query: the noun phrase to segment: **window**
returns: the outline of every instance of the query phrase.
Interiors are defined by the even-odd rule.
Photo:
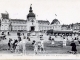
[[[13,23],[15,23],[14,21]]]

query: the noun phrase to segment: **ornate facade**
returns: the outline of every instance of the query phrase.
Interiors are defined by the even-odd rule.
[[[17,30],[22,30],[25,31],[23,30],[28,31],[43,31],[52,30],[50,29],[55,30],[61,30],[61,26],[59,21],[57,20],[59,19],[54,19],[51,24],[47,19],[47,21],[45,20],[36,20],[36,17],[34,13],[33,14],[32,6],[30,6],[29,14],[27,15],[27,19],[26,20],[20,19],[9,19],[9,14],[7,13],[1,13],[1,19],[0,17],[1,23],[1,30],[6,30],[10,31],[8,30],[13,31],[17,31],[15,30],[19,31]]]

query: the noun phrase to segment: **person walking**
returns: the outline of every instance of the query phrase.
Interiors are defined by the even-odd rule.
[[[74,41],[71,42],[72,50],[71,48],[72,53],[76,54],[77,52],[76,45]]]

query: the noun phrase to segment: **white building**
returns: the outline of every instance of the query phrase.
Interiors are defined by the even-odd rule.
[[[59,21],[57,20],[59,19],[54,19],[50,25],[50,22],[47,20],[48,21],[44,20],[36,20],[36,17],[34,13],[33,14],[32,6],[30,6],[29,14],[27,15],[27,19],[26,20],[20,19],[9,19],[9,14],[7,13],[1,13],[1,19],[0,17],[1,23],[1,30],[6,30],[10,31],[8,30],[13,31],[17,31],[15,30],[19,31],[17,30],[22,30],[25,31],[23,30],[28,31],[43,31],[52,30],[50,29],[55,30],[61,30],[61,26]]]

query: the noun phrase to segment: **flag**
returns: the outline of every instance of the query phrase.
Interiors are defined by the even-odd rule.
[[[55,16],[57,16],[56,13]]]
[[[32,5],[33,4],[29,5],[32,6]]]
[[[6,14],[8,14],[7,10],[6,12],[5,10]]]

